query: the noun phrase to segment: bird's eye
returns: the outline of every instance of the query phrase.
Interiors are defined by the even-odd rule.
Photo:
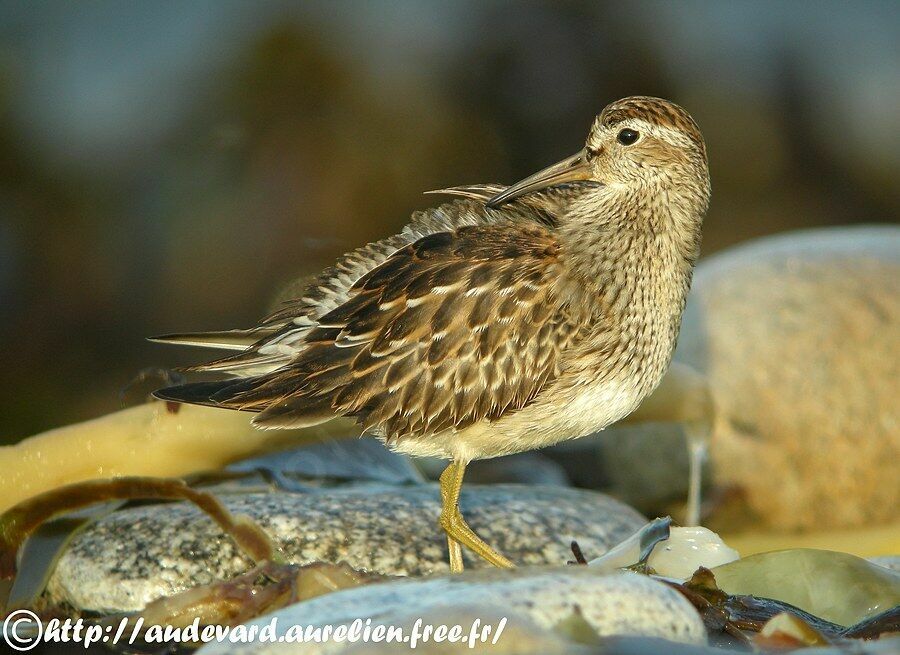
[[[618,142],[626,146],[634,144],[640,136],[638,132],[630,129],[625,128],[619,131],[617,138]]]

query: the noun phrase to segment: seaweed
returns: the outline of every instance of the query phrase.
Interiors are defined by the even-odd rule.
[[[49,520],[67,513],[102,503],[124,500],[186,500],[193,503],[215,521],[256,564],[282,561],[281,553],[263,529],[247,516],[233,515],[213,494],[193,489],[180,479],[139,477],[123,477],[111,479],[86,481],[60,487],[31,498],[16,505],[0,515],[0,580],[13,580],[17,573],[17,554],[30,535]],[[38,578],[45,580],[48,573],[45,569]],[[52,568],[53,562],[47,562],[45,568]],[[7,605],[7,598],[1,598],[3,606]]]
[[[661,579],[684,595],[698,610],[711,636],[726,635],[741,645],[750,646],[752,642],[747,633],[760,633],[773,618],[783,614],[793,615],[812,631],[828,639],[840,638],[844,631],[843,626],[822,619],[784,602],[766,598],[727,594],[718,587],[713,572],[701,566],[688,582],[682,583]]]
[[[174,637],[172,642],[184,644],[198,643],[198,637],[194,630],[208,626],[234,626],[289,605],[338,590],[380,581],[391,577],[356,570],[344,563],[336,564],[320,562],[304,565],[266,562],[235,578],[192,588],[177,594],[152,601],[141,611],[135,614],[106,616],[98,622],[103,626],[117,628],[126,617],[127,634],[143,634],[148,626],[166,626]]]

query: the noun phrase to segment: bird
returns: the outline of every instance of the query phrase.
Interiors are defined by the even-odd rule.
[[[697,124],[682,107],[661,98],[634,95],[611,103],[594,119],[584,146],[575,154],[510,186],[483,184],[453,187],[430,192],[447,196],[445,203],[417,212],[399,233],[348,252],[252,329],[165,335],[152,340],[231,351],[188,371],[221,374],[224,379],[171,386],[153,392],[160,399],[256,413],[251,422],[259,429],[305,428],[342,416],[356,419],[362,433],[374,435],[396,452],[449,460],[438,481],[442,505],[438,523],[446,534],[450,571],[463,571],[463,546],[496,567],[510,568],[515,565],[471,530],[459,509],[460,491],[468,462],[526,451],[594,433],[630,414],[659,384],[671,360],[701,241],[701,230],[711,191],[705,142]]]

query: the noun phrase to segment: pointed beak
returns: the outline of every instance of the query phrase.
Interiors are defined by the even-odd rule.
[[[509,187],[504,191],[490,198],[484,205],[489,208],[497,208],[508,202],[525,194],[541,190],[553,186],[570,182],[590,180],[590,169],[585,160],[584,150],[577,154],[540,171]]]

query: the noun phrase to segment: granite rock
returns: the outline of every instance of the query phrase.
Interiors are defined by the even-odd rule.
[[[478,608],[488,608],[485,622],[490,623],[503,614],[513,625],[513,639],[530,632],[529,639],[509,644],[498,652],[545,653],[548,646],[554,646],[549,652],[584,652],[582,648],[564,649],[553,635],[566,632],[563,627],[575,617],[600,637],[621,634],[655,637],[688,644],[706,644],[706,631],[698,613],[684,597],[666,585],[643,575],[631,573],[601,573],[587,567],[565,567],[504,571],[482,571],[425,580],[390,582],[341,591],[287,607],[277,613],[277,634],[282,635],[291,626],[350,625],[355,619],[372,619],[372,624],[410,626],[418,617],[427,617],[429,623],[447,624],[450,620],[467,628],[471,620],[483,618]],[[250,653],[316,653],[391,652],[331,641],[318,644],[294,644],[286,643],[241,645],[211,644],[201,651],[202,655]],[[272,619],[271,615],[258,618],[248,625],[268,625]],[[447,652],[429,645],[422,649],[427,653]],[[535,642],[541,630],[546,631],[546,639]]]
[[[196,586],[230,578],[251,568],[251,563],[207,516],[189,504],[177,503],[126,509],[110,515],[77,535],[60,559],[47,587],[49,602],[102,613],[139,610],[151,600]],[[303,564],[318,561],[345,562],[355,568],[387,574],[415,576],[448,571],[446,541],[437,523],[440,507],[435,485],[392,487],[370,485],[316,490],[305,493],[255,493],[220,495],[228,510],[254,518],[280,546],[289,562]],[[495,547],[521,565],[560,565],[571,559],[570,542],[575,539],[590,553],[602,553],[641,527],[646,520],[630,507],[596,492],[558,487],[500,485],[481,487],[475,485],[464,487],[460,506],[473,528]],[[473,568],[488,566],[466,551],[467,565]]]

